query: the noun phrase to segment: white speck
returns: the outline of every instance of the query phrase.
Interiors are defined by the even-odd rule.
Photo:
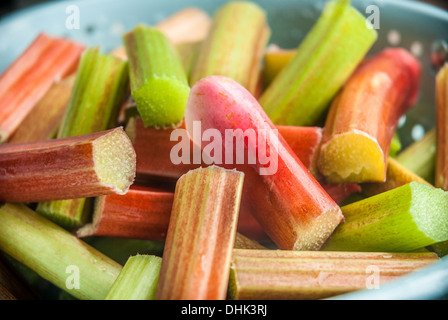
[[[388,42],[392,45],[398,45],[400,42],[401,41],[401,37],[400,33],[396,30],[390,30],[388,34],[387,35]]]
[[[404,115],[401,117],[400,118],[398,122],[398,128],[401,128],[406,122],[406,115]]]
[[[425,130],[423,126],[419,124],[417,124],[412,128],[411,135],[414,141],[418,141],[422,139],[425,134]]]
[[[423,52],[423,48],[424,50],[422,43],[418,41],[414,41],[411,45],[410,50],[413,55],[417,57],[418,57],[422,56]]]

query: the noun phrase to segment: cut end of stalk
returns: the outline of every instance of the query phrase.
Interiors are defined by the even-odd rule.
[[[420,229],[428,238],[433,239],[434,242],[439,242],[448,240],[448,193],[441,189],[435,188],[429,185],[415,182],[410,183],[410,184],[415,201],[412,202],[411,212],[413,219]],[[429,202],[431,205],[427,206]],[[426,195],[423,198],[422,195]]]
[[[180,121],[182,121],[187,103],[190,90],[189,86],[182,82],[170,77],[154,77],[149,79],[139,88],[133,91],[132,95],[137,104],[137,108],[143,120],[145,127],[170,127],[174,125],[178,125]],[[166,94],[168,92],[171,94]]]
[[[94,141],[93,148],[95,167],[99,180],[104,184],[113,186],[117,194],[125,194],[135,179],[136,165],[136,155],[130,140],[121,127],[104,136]]]
[[[301,228],[298,232],[298,239],[294,245],[293,250],[303,251],[304,250],[319,250],[320,248],[331,235],[336,228],[344,219],[341,209],[337,207],[328,210],[322,213],[320,217],[313,221],[313,224],[305,228]]]
[[[409,252],[439,242],[448,240],[448,197],[446,192],[426,184],[421,184],[417,182],[410,183],[348,205],[341,208],[346,220],[335,231],[325,244],[323,250],[336,251],[372,251]]]
[[[364,132],[358,131],[353,131],[348,133],[337,135],[328,142],[323,145],[320,152],[319,165],[320,172],[324,175],[329,183],[342,183],[349,182],[353,183],[372,182],[383,182],[386,178],[385,164],[383,151],[376,140]]]

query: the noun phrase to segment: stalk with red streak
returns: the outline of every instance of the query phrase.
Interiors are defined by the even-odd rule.
[[[5,141],[12,135],[29,113],[37,102],[41,99],[56,79],[61,79],[65,76],[76,70],[77,65],[84,46],[63,38],[57,38],[41,33],[36,38],[31,44],[20,56],[0,77],[0,143]]]
[[[318,166],[320,171],[330,183],[341,183],[384,182],[386,178],[387,163],[391,141],[397,127],[399,118],[417,101],[420,72],[420,63],[406,50],[399,48],[385,49],[373,58],[363,63],[348,80],[340,94],[334,100],[326,120],[319,157]]]
[[[342,220],[343,216],[339,207],[330,197],[302,163],[282,137],[275,132],[275,127],[256,100],[246,89],[236,82],[228,78],[220,76],[209,76],[198,81],[192,88],[185,113],[185,123],[190,136],[194,137],[194,121],[201,121],[201,127],[202,133],[208,129],[215,129],[221,135],[222,141],[225,141],[226,129],[241,129],[243,133],[253,130],[261,141],[263,135],[268,148],[265,156],[269,158],[269,163],[264,164],[259,156],[254,164],[235,164],[227,162],[223,166],[227,168],[234,168],[245,173],[245,184],[243,190],[243,198],[265,231],[280,249],[311,250],[319,249]],[[243,139],[245,150],[257,150],[256,141],[249,139]],[[239,150],[226,148],[224,143],[222,147],[222,154],[227,156],[226,152],[236,155]]]

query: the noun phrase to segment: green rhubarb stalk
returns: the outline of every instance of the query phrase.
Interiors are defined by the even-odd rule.
[[[64,138],[102,131],[115,126],[120,108],[125,98],[129,81],[128,66],[127,62],[113,56],[100,53],[99,48],[88,48],[82,55],[73,90],[58,133],[57,138]],[[38,203],[37,212],[68,229],[78,227],[87,221],[91,212],[91,199],[78,199],[51,201]]]
[[[79,299],[85,299],[100,300],[104,299],[122,268],[120,265],[57,225],[38,214],[23,204],[5,204],[0,207],[0,250],[34,271],[45,279]]]
[[[399,136],[397,132],[396,132],[392,138],[390,147],[389,152],[389,156],[395,158],[400,151],[402,147],[401,141]]]
[[[157,29],[143,25],[139,25],[122,37],[125,45],[129,61],[129,66],[131,93],[134,99],[145,126],[166,127],[177,125],[183,119],[184,113],[190,90],[187,77],[181,60],[175,48],[166,37]]]
[[[343,207],[341,209],[346,221],[339,225],[324,246],[324,250],[347,251],[367,251],[408,252],[440,242],[448,240],[448,194],[441,189],[435,188],[429,185],[412,182],[405,185]]]
[[[190,42],[186,43],[183,43],[176,45],[176,49],[178,53],[185,71],[188,79],[191,73],[196,61],[202,42]]]
[[[191,85],[203,78],[210,75],[220,75],[229,77],[241,84],[255,96],[260,87],[261,62],[264,54],[264,50],[270,36],[270,30],[267,23],[266,14],[263,9],[253,2],[237,1],[233,1],[224,5],[215,13],[210,31],[207,37],[202,44],[194,67],[190,77],[190,81]]]
[[[154,300],[159,276],[162,259],[160,257],[149,255],[137,255],[129,258],[111,288],[105,299],[106,300]]]
[[[422,139],[413,143],[402,151],[396,156],[396,160],[402,165],[427,181],[434,184],[434,176],[436,153],[436,129],[434,128],[427,132]]]
[[[377,38],[377,33],[373,28],[369,28],[364,16],[351,6],[348,0],[329,2],[317,22],[300,45],[295,55],[285,68],[279,73],[260,98],[260,103],[273,122],[278,125],[294,125],[301,126],[314,124],[327,109],[332,99],[361,61]]]

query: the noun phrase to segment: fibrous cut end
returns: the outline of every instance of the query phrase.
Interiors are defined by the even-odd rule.
[[[298,238],[294,245],[293,250],[303,251],[304,250],[319,250],[328,238],[329,238],[336,228],[344,219],[342,212],[339,207],[329,209],[324,212],[308,226],[304,228],[301,228],[298,232]]]
[[[448,194],[443,189],[435,188],[429,185],[412,182],[410,185],[414,199],[410,211],[413,219],[425,236],[433,240],[433,242],[437,242],[446,241],[448,238]]]
[[[145,127],[167,127],[176,126],[182,120],[187,103],[190,90],[189,86],[185,83],[180,81],[173,77],[154,77],[150,78],[139,88],[133,91],[132,95],[137,104],[137,108],[142,117]]]
[[[112,186],[118,194],[125,194],[134,180],[136,168],[136,155],[131,142],[125,132],[121,129],[117,129],[106,135],[101,137],[94,141],[93,146],[93,151],[95,167],[95,170],[101,183]]]
[[[349,182],[353,183],[372,182],[384,182],[386,177],[384,154],[376,139],[361,131],[352,131],[350,132],[334,136],[332,139],[323,145],[320,152],[319,167],[320,172],[325,176],[328,182],[333,183],[342,183]]]

